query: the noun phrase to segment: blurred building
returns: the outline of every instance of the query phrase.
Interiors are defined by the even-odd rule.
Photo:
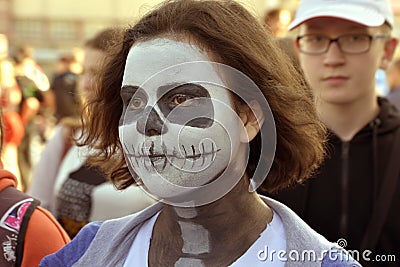
[[[75,46],[81,41],[92,36],[98,30],[109,26],[132,22],[132,19],[136,18],[147,9],[145,5],[152,6],[160,1],[138,0],[103,0],[101,1],[89,0],[0,0],[0,32],[6,34],[9,38],[10,42],[15,44],[28,43],[35,47],[64,48]]]
[[[30,45],[35,49],[34,56],[38,62],[42,64],[46,71],[46,65],[51,68],[50,64],[57,60],[59,54],[82,45],[85,40],[93,36],[97,31],[106,27],[124,25],[132,22],[160,1],[154,0],[62,0],[0,0],[0,32],[8,36],[11,54],[15,48],[21,45]]]
[[[93,36],[95,32],[106,27],[113,26],[130,24],[163,0],[46,0],[0,0],[0,33],[6,34],[9,40],[11,52],[15,46],[28,44],[35,48],[35,57],[40,63],[44,63],[56,60],[59,54],[78,46],[82,45],[85,39]],[[294,12],[299,0],[241,0],[239,1],[253,11],[261,18],[262,14],[256,12],[262,12],[266,9],[281,7],[290,10]],[[395,34],[399,37],[400,27],[400,0],[391,0],[396,14],[396,22],[398,26]]]
[[[95,0],[0,0],[0,33],[4,34],[8,37],[11,51],[21,45],[30,45],[35,49],[34,56],[37,61],[44,67],[45,71],[51,68],[50,64],[56,61],[59,55],[78,46],[81,46],[85,40],[93,36],[97,31],[106,27],[131,24],[153,7],[162,1],[160,0],[103,0],[99,1]],[[260,6],[264,0],[244,0],[243,2],[256,10],[260,9],[254,6]]]

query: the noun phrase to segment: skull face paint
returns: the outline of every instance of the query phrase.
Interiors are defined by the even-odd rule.
[[[228,169],[234,169],[244,164],[236,164],[240,154],[245,154],[247,144],[241,143],[239,137],[244,126],[234,110],[229,91],[206,55],[192,44],[160,38],[135,44],[128,54],[122,83],[121,94],[124,104],[124,110],[120,122],[119,133],[128,167],[139,176],[148,192],[158,198],[163,199],[185,194],[198,187],[205,186],[219,177]],[[238,175],[241,177],[245,168],[240,168]],[[233,164],[232,168],[227,167]]]

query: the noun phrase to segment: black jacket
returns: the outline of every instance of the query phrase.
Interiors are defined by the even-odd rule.
[[[331,241],[335,241],[343,237],[347,242],[346,249],[359,249],[369,221],[371,220],[373,204],[377,199],[387,167],[392,148],[395,131],[400,125],[400,112],[384,98],[379,98],[380,112],[376,118],[355,135],[351,141],[343,142],[330,131],[329,135],[327,158],[314,177],[306,181],[304,185],[298,185],[272,196],[290,207],[304,219],[311,227]],[[396,190],[383,229],[376,246],[372,251],[370,258],[380,255],[396,254],[396,263],[381,262],[376,266],[400,266],[400,181],[397,181]],[[371,262],[364,266],[374,266]],[[397,163],[400,164],[400,157]]]

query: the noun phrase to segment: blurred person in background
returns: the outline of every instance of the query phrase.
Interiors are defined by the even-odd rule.
[[[386,79],[388,86],[390,90],[389,94],[386,96],[392,104],[393,103],[400,111],[400,58],[397,58],[396,60],[392,62],[390,66],[386,72]]]
[[[44,206],[49,208],[69,234],[72,239],[84,225],[91,221],[109,219],[126,215],[140,210],[155,202],[138,187],[132,186],[121,192],[116,190],[113,185],[99,168],[89,166],[86,161],[88,156],[93,152],[87,146],[77,146],[74,141],[80,136],[81,121],[79,117],[64,117],[55,128],[54,136],[49,140],[33,173],[33,181],[28,193],[41,200]],[[93,94],[97,87],[96,80],[107,57],[107,51],[117,38],[121,38],[119,30],[115,29],[106,29],[87,41],[84,46],[84,58],[82,64],[82,71],[79,88],[84,103]]]
[[[275,8],[273,9],[267,10],[264,14],[263,19],[263,23],[264,27],[270,31],[273,35],[279,38],[284,37],[285,37],[288,31],[288,27],[290,23],[292,20],[292,15],[290,11],[285,9],[279,8]]]
[[[289,25],[292,20],[292,13],[288,10],[281,8],[275,8],[266,11],[262,19],[262,23],[266,31],[273,33],[271,34],[276,37],[277,44],[291,59],[298,70],[301,70],[298,59],[297,51],[295,45],[294,39],[287,35]]]
[[[39,202],[27,195],[16,189],[18,183],[16,177],[10,172],[4,168],[0,159],[0,251],[0,266],[5,267],[11,267],[15,266],[28,267],[37,266],[42,258],[47,255],[55,252],[68,243],[70,239],[67,234],[53,216],[46,210],[39,206]],[[0,151],[2,150],[3,142],[3,129],[2,110],[0,106]]]
[[[22,94],[22,99],[20,105],[19,110],[25,130],[25,134],[18,148],[18,161],[23,189],[26,190],[30,183],[32,168],[35,164],[37,160],[37,156],[40,152],[43,144],[47,139],[48,129],[52,127],[50,120],[51,117],[49,107],[50,95],[49,90],[50,86],[48,78],[41,68],[36,62],[33,57],[33,48],[29,46],[20,46],[17,50],[13,58],[15,62],[15,78]]]
[[[79,73],[77,73],[75,65],[77,64],[77,60],[74,54],[72,53],[65,53],[60,56],[57,62],[57,71],[52,80],[50,88],[54,98],[54,103],[55,115],[57,122],[66,117],[77,117],[80,113],[80,101],[77,89],[78,77]]]
[[[7,38],[4,34],[0,34],[0,86],[1,106],[3,110],[4,118],[4,140],[2,157],[4,167],[12,172],[16,177],[18,181],[18,189],[22,190],[22,185],[18,162],[18,147],[24,135],[24,127],[21,116],[19,112],[19,108],[22,96],[19,88],[15,79],[13,62],[8,57],[8,42]]]

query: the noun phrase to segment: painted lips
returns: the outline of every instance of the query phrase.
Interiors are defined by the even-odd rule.
[[[179,170],[198,171],[208,167],[214,160],[218,152],[220,151],[213,142],[206,143],[202,141],[197,148],[193,145],[181,145],[180,151],[175,147],[169,150],[163,142],[160,149],[156,149],[154,142],[151,142],[150,146],[145,146],[145,144],[139,145],[136,149],[132,146],[129,150],[125,145],[125,153],[129,158],[133,165],[137,167],[143,166],[148,171],[154,171],[161,172],[165,170],[167,166],[172,165]]]

